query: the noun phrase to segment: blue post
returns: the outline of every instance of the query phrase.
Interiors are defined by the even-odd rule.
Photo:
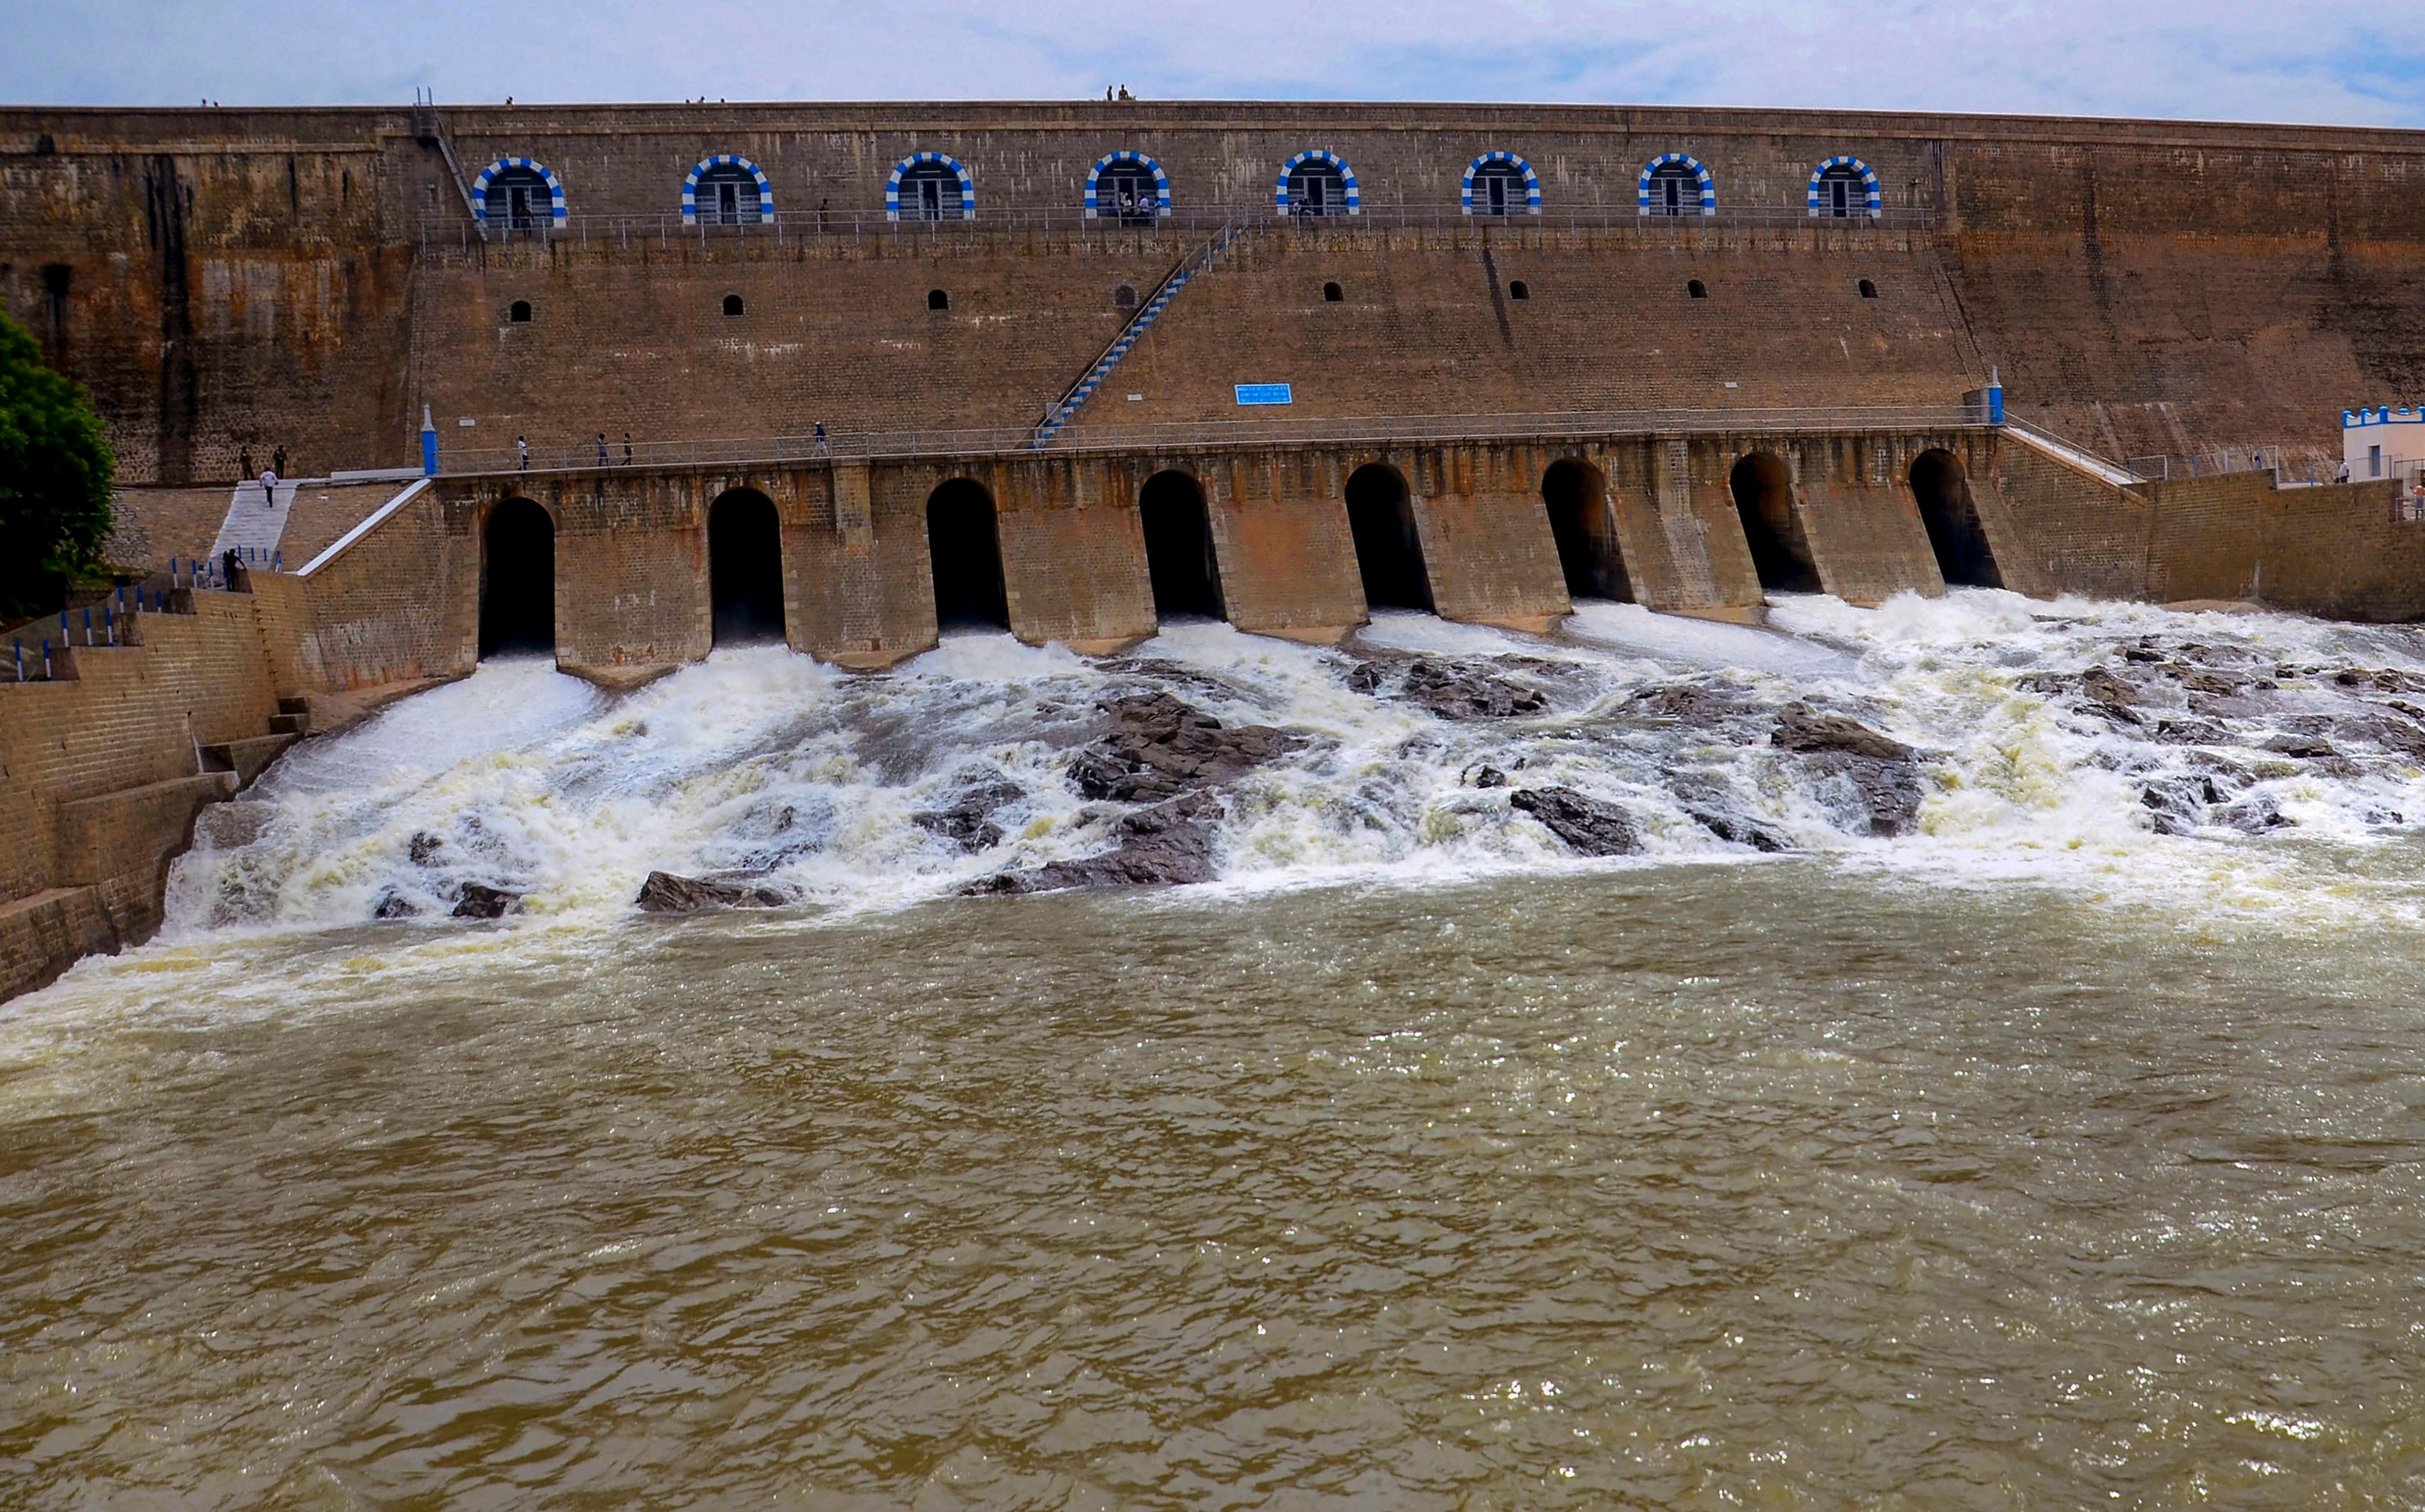
[[[43,677],[46,681],[51,679],[51,644],[48,638],[44,636],[42,646]]]
[[[90,648],[94,643],[89,605],[83,610],[83,618],[86,644]]]
[[[114,609],[104,603],[104,626],[108,644],[115,647],[117,643],[115,636]]]
[[[437,434],[428,406],[425,404],[425,415],[421,437],[423,469],[425,476],[434,477],[439,474]]]

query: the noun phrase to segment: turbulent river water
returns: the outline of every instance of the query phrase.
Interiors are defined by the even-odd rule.
[[[1966,592],[1867,610],[1788,597],[1760,631],[1591,603],[1549,637],[1389,615],[1336,650],[1184,624],[1112,659],[967,635],[879,678],[841,675],[778,648],[733,651],[620,697],[507,661],[289,753],[176,864],[163,936],[0,1009],[0,1506],[2425,1506],[2425,633]],[[780,906],[662,917],[633,907],[650,871],[728,880]],[[1034,892],[1123,859],[1195,886]],[[1136,731],[1181,717],[1219,760],[1193,767]]]

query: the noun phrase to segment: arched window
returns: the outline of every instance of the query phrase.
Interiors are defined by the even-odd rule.
[[[892,171],[887,186],[886,204],[888,218],[933,221],[972,218],[975,203],[973,182],[967,169],[953,158],[930,152],[922,152],[903,160]]]
[[[727,153],[705,158],[689,172],[682,193],[684,224],[753,224],[772,220],[774,213],[773,192],[766,175],[750,160]]]
[[[1112,302],[1115,308],[1125,310],[1133,310],[1138,302],[1137,292],[1132,285],[1124,282],[1115,285],[1112,296]]]
[[[567,214],[562,184],[545,165],[522,157],[505,157],[494,162],[476,176],[471,188],[474,213],[485,233],[506,237],[516,233],[538,234],[565,226]]]
[[[1670,153],[1650,160],[1638,177],[1638,210],[1641,215],[1673,217],[1715,214],[1714,183],[1708,169],[1696,160],[1682,153]]]
[[[1465,171],[1462,194],[1463,213],[1500,216],[1540,213],[1541,200],[1538,179],[1527,161],[1504,151],[1494,151],[1475,159]]]
[[[1151,225],[1171,212],[1168,178],[1157,162],[1143,153],[1122,150],[1100,158],[1089,171],[1084,189],[1084,214],[1091,217],[1113,218],[1124,225]]]
[[[1882,214],[1878,176],[1860,159],[1839,154],[1823,161],[1815,168],[1809,181],[1807,205],[1810,217],[1838,218],[1876,217]]]
[[[1276,205],[1279,214],[1300,217],[1319,217],[1359,214],[1359,192],[1357,179],[1345,160],[1326,150],[1309,150],[1296,154],[1282,167],[1276,187]]]

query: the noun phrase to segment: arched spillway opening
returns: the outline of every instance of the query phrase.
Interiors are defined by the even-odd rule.
[[[713,639],[717,645],[779,642],[785,638],[780,529],[776,506],[763,494],[747,489],[729,491],[715,501],[708,511]]]
[[[1409,491],[1396,470],[1377,462],[1358,468],[1347,480],[1345,494],[1349,519],[1366,600],[1370,607],[1404,607],[1431,611],[1434,607]]]
[[[1196,479],[1180,471],[1164,471],[1148,479],[1140,494],[1142,523],[1156,616],[1189,615],[1224,618],[1216,555],[1206,502]]]
[[[1730,487],[1762,589],[1793,592],[1822,592],[1821,580],[1793,505],[1791,472],[1782,458],[1768,453],[1749,453],[1731,471]]]
[[[977,626],[1010,628],[994,504],[985,488],[970,479],[956,479],[939,486],[929,497],[926,512],[933,589],[939,629]]]
[[[1607,500],[1604,476],[1596,466],[1573,460],[1561,460],[1546,470],[1541,488],[1567,591],[1572,599],[1595,598],[1631,603],[1633,596]]]
[[[544,508],[529,499],[509,498],[491,509],[484,529],[481,565],[479,653],[483,657],[503,652],[553,651],[555,646],[554,536],[553,520]]]
[[[1909,481],[1943,579],[1950,586],[1999,587],[2003,586],[1961,462],[1951,452],[1937,447],[1921,453],[1910,465]]]

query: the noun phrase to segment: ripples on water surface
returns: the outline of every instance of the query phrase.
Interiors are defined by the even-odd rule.
[[[1396,619],[1372,638],[1537,677],[1554,715],[1476,727],[1341,690],[1347,659],[1198,627],[1115,664],[960,641],[887,681],[845,681],[776,651],[723,658],[615,703],[538,668],[497,668],[292,758],[179,869],[168,937],[8,1007],[0,1037],[0,1505],[391,1505],[2315,1506],[2425,1504],[2419,1295],[2418,779],[2358,740],[2326,762],[2265,754],[2297,711],[2185,706],[2227,727],[2199,752],[2027,693],[2017,680],[2155,637],[2274,661],[2418,669],[2415,635],[2078,605],[2052,621],[1996,594],[1862,614],[1811,600],[1780,610],[1798,640],[1593,609],[1555,642]],[[980,763],[1025,790],[1003,845],[1037,860],[1101,844],[1100,817],[1057,779],[1098,693],[1143,684],[1309,738],[1230,793],[1217,885],[1155,893],[949,898],[1006,858],[961,855],[905,822]],[[1763,706],[1799,696],[1863,716],[1928,753],[1921,834],[1873,842],[1764,750],[1605,717],[1636,686],[1697,679]],[[1482,759],[1542,768],[1635,814],[1647,855],[1580,863],[1465,780]],[[809,900],[775,913],[637,919],[624,906],[649,866],[769,868]],[[2261,835],[2151,833],[2144,783],[2200,761],[2290,821]],[[530,890],[531,913],[499,925],[363,922],[376,900],[476,877]],[[1760,860],[1669,813],[1688,766],[1806,853]]]

